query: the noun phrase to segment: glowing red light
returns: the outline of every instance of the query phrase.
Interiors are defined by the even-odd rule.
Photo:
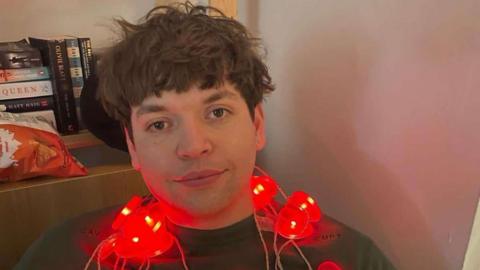
[[[331,261],[324,261],[318,266],[317,270],[342,270],[342,268],[335,263]]]
[[[165,216],[165,215],[162,208],[160,203],[157,202],[149,206],[148,207],[148,215],[153,221],[164,220]],[[152,224],[154,224],[153,222]]]
[[[250,186],[252,191],[253,201],[254,205],[257,210],[263,208],[271,202],[276,194],[278,190],[278,188],[274,180],[269,177],[265,176],[252,176],[251,179]]]
[[[116,217],[112,224],[112,228],[115,230],[119,229],[125,221],[128,216],[141,205],[142,199],[141,197],[137,196],[133,196],[130,200]]]
[[[153,232],[157,232],[161,226],[163,224],[159,221],[154,225],[156,226],[153,226],[152,230]]]
[[[289,198],[287,202],[287,205],[293,206],[305,211],[309,214],[310,222],[315,222],[320,220],[322,215],[320,208],[318,206],[313,198],[306,193],[301,191],[297,191],[292,194]]]
[[[166,232],[160,235],[154,234],[147,236],[142,236],[142,237],[127,239],[129,238],[122,237],[117,240],[117,245],[115,245],[114,250],[117,255],[124,258],[137,258],[141,259],[153,257],[161,254],[168,250],[172,246],[174,242],[173,237],[170,233]]]
[[[309,218],[307,212],[303,211],[298,208],[292,207],[287,205],[281,210],[277,218],[276,227],[276,231],[282,236],[289,239],[298,239],[303,238],[307,236],[312,233],[311,225],[309,223]]]
[[[115,245],[114,250],[118,256],[125,258],[147,258],[155,256],[164,252],[170,248],[174,242],[173,237],[167,230],[165,226],[162,226],[165,217],[159,204],[156,203],[149,206],[140,208],[137,209],[127,216],[119,228]]]
[[[131,209],[127,208],[129,207],[124,207],[121,212],[122,215],[126,216],[130,214],[132,212]]]
[[[148,225],[151,227],[153,224],[153,220],[150,216],[146,215],[148,216],[145,216],[145,221],[147,224]]]

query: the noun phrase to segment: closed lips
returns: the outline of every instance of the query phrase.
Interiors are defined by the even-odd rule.
[[[173,180],[179,182],[192,181],[199,180],[201,179],[219,175],[225,172],[227,170],[205,170],[201,171],[198,171],[189,173],[179,178],[175,179]]]

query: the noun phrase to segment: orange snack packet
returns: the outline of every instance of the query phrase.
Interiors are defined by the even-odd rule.
[[[4,112],[0,112],[0,182],[7,181],[16,181],[37,176],[46,175],[60,177],[79,176],[88,174],[86,168],[71,155],[55,129],[46,120],[41,117],[34,117]]]

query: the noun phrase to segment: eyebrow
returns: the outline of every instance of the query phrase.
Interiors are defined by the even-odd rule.
[[[237,99],[238,97],[238,95],[234,93],[227,91],[220,91],[211,95],[207,98],[204,100],[204,104],[209,104],[214,102],[225,98],[230,99]]]
[[[141,105],[139,109],[137,110],[136,115],[137,118],[140,118],[142,115],[150,113],[161,112],[167,111],[166,107],[161,105],[151,104],[147,104],[145,105]]]
[[[164,112],[168,110],[165,106],[156,104],[145,104],[140,106],[140,107],[135,114],[137,118],[140,118],[143,114],[153,113]],[[238,95],[234,93],[227,91],[219,91],[207,97],[203,102],[205,104],[209,104],[225,98],[230,99],[237,99]]]

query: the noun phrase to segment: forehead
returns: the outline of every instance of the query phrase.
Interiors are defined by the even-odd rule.
[[[219,101],[227,100],[231,102],[241,102],[245,103],[239,92],[229,83],[226,83],[216,88],[200,89],[197,87],[192,87],[184,92],[178,93],[175,91],[163,91],[160,96],[155,95],[151,95],[144,99],[141,104],[132,107],[132,116],[137,118],[149,113],[180,110],[197,106],[206,105]]]

